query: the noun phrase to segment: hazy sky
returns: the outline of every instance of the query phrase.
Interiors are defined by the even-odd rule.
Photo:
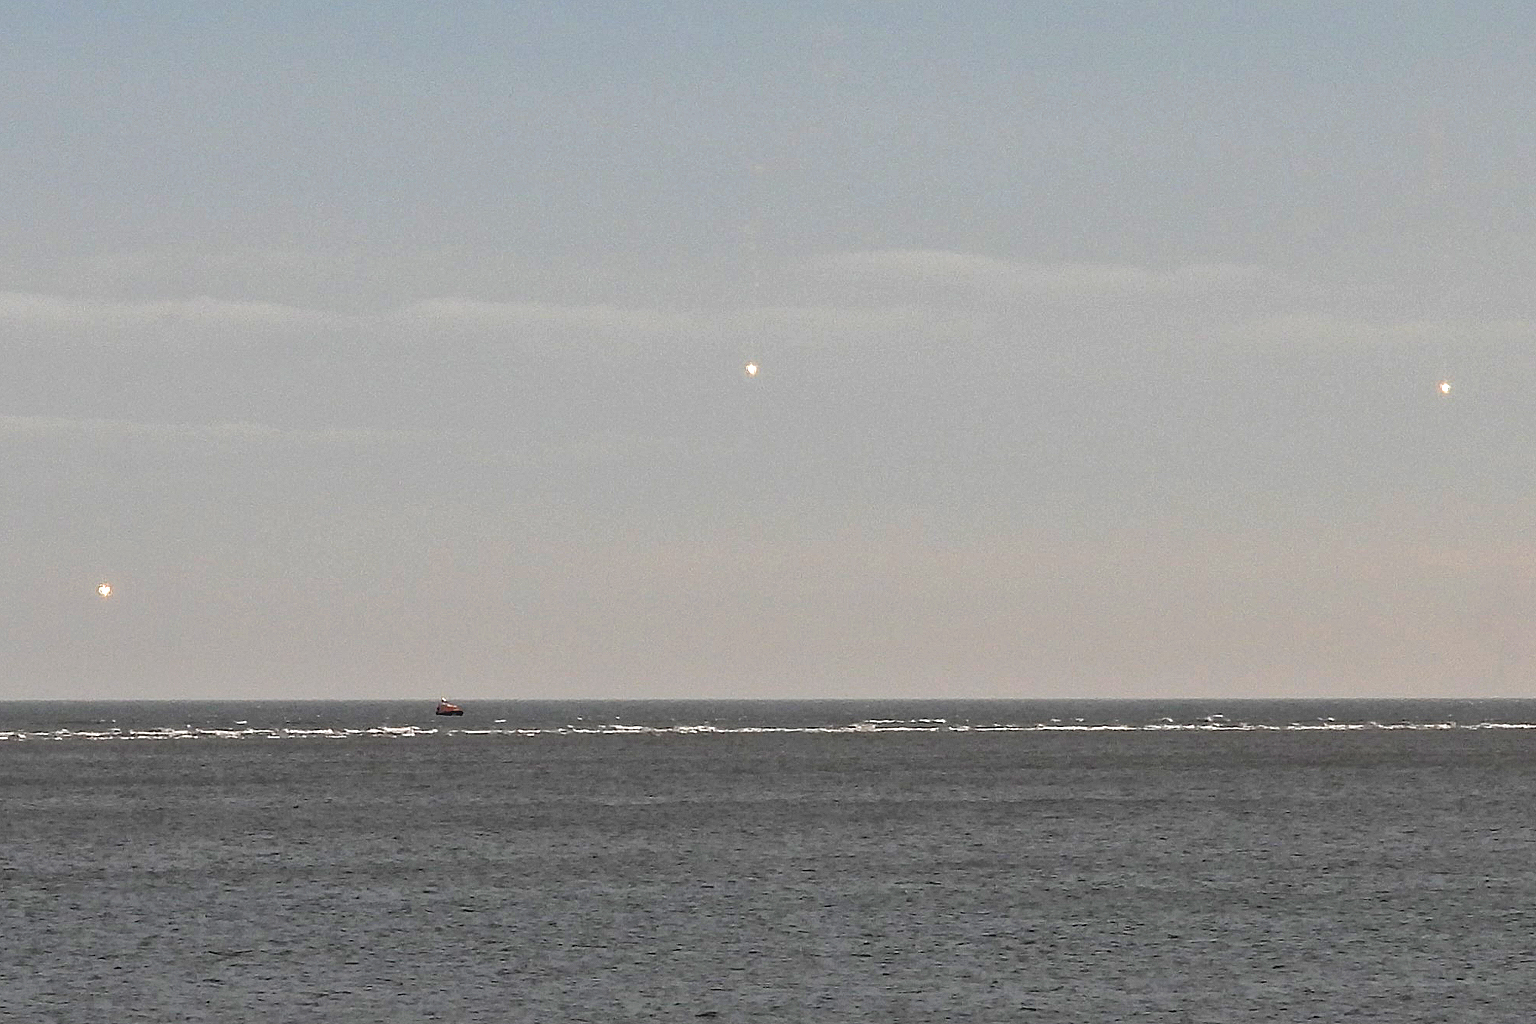
[[[1528,3],[72,3],[0,5],[0,699],[70,697],[1536,695],[1536,14]]]

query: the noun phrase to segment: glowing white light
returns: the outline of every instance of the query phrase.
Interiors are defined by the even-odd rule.
[[[744,368],[745,373],[750,377],[754,377],[758,374],[759,366],[754,362],[748,362]]]
[[[113,593],[113,589],[110,583],[102,582],[97,586],[96,591],[100,597],[105,598],[111,597]]]
[[[1441,380],[1437,386],[1440,393],[1447,396],[1452,390],[1452,383],[1448,380]]]

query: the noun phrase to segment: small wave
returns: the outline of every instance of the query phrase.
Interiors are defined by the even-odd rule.
[[[1232,721],[1213,716],[1195,721],[1178,722],[1165,718],[1141,723],[1046,720],[1035,722],[952,723],[942,719],[871,719],[842,724],[783,725],[723,725],[709,722],[654,725],[615,723],[590,724],[578,719],[572,724],[542,727],[514,727],[499,719],[492,727],[435,727],[379,725],[364,727],[182,727],[14,729],[0,731],[0,742],[71,741],[151,741],[416,739],[434,737],[493,737],[516,738],[575,736],[718,736],[780,734],[792,735],[944,733],[948,734],[993,733],[1297,733],[1432,732],[1499,730],[1536,730],[1536,723],[1487,721],[1460,723],[1453,721],[1419,722],[1341,722],[1329,719],[1275,723]]]

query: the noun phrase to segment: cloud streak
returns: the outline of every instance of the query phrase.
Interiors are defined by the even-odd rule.
[[[976,254],[936,249],[888,249],[838,254],[815,261],[814,268],[856,284],[949,289],[1002,296],[1023,295],[1070,300],[1088,300],[1243,291],[1271,282],[1275,275],[1261,266],[1229,263],[1193,263],[1162,270],[1127,264],[1072,262],[1052,263],[1008,260]]]
[[[422,431],[386,429],[347,428],[318,430],[298,430],[248,422],[190,423],[152,423],[118,419],[0,415],[0,438],[42,440],[80,440],[103,442],[130,440],[170,443],[216,444],[239,443],[287,443],[361,446],[436,442],[449,439],[445,435]]]
[[[224,300],[203,296],[188,299],[139,302],[113,302],[57,295],[10,291],[0,293],[0,321],[92,328],[131,327],[179,322],[207,323],[284,324],[319,322],[329,318],[330,314],[272,302]]]

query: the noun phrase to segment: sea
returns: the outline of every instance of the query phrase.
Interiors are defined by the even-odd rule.
[[[1536,996],[1536,701],[1161,701],[463,702],[463,718],[436,718],[432,702],[0,702],[0,1021],[120,1022],[881,1022],[1529,1022]]]

